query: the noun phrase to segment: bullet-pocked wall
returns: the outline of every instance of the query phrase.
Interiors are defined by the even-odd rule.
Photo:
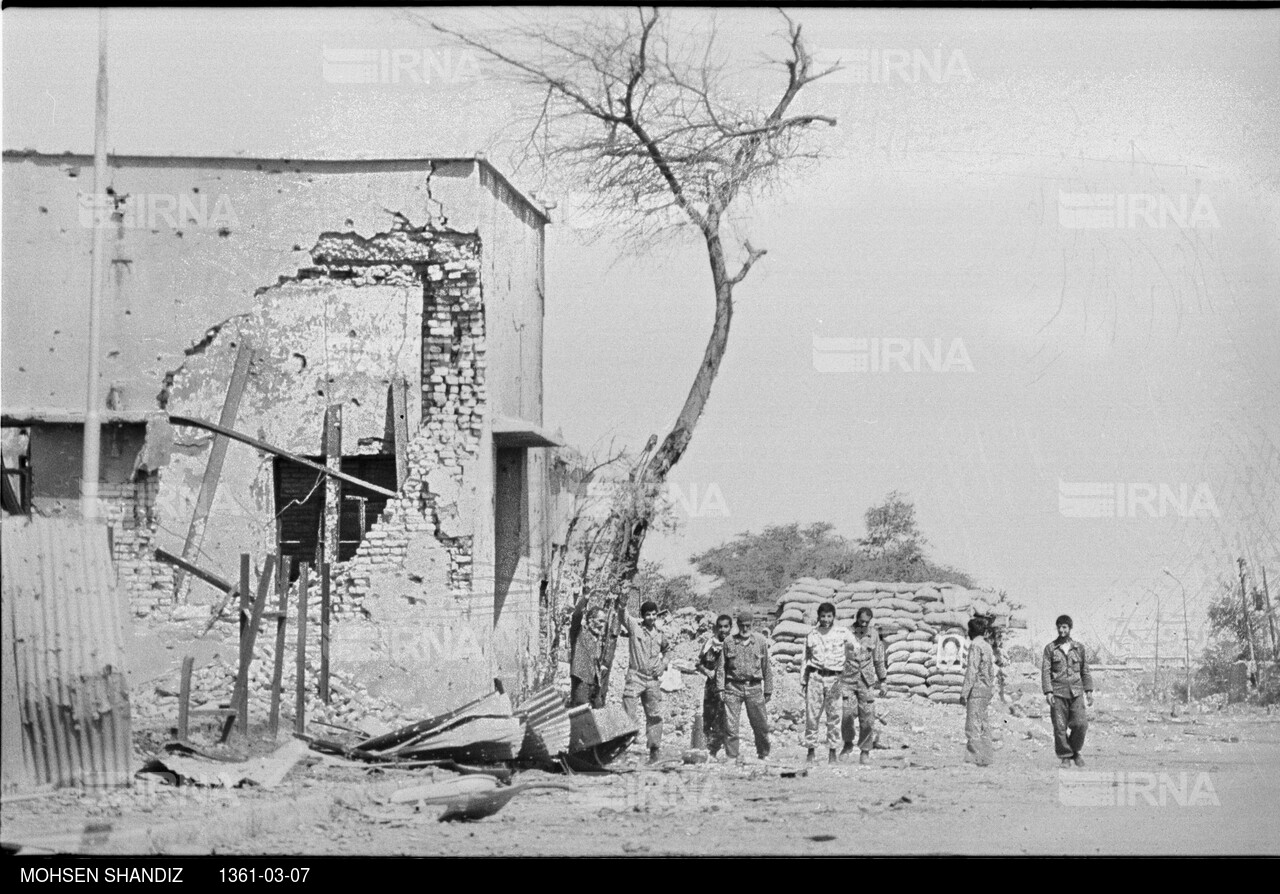
[[[356,610],[401,630],[395,658],[360,645],[346,650],[335,631],[335,660],[397,666],[403,672],[385,686],[403,701],[433,709],[486,686],[498,675],[516,689],[530,681],[536,656],[540,587],[549,553],[545,448],[507,449],[491,435],[494,416],[542,423],[543,213],[481,160],[283,161],[193,158],[113,158],[107,207],[92,200],[90,159],[25,152],[5,154],[4,237],[4,405],[75,406],[82,402],[89,247],[95,225],[108,227],[109,271],[104,305],[102,391],[113,388],[116,406],[219,419],[242,344],[253,353],[233,428],[284,449],[313,458],[321,453],[326,406],[342,407],[342,454],[357,465],[395,456],[391,387],[406,382],[409,474],[333,573],[340,617]],[[234,578],[238,554],[275,552],[281,514],[310,495],[281,492],[277,459],[246,445],[229,445],[197,559],[225,578]],[[156,504],[159,546],[181,553],[208,462],[212,435],[179,426],[172,461],[162,473]],[[496,533],[498,456],[521,465],[516,513]],[[497,593],[496,551],[508,552],[513,527],[518,559],[503,571],[504,592]]]

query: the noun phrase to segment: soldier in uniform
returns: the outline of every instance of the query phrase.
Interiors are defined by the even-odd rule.
[[[1081,755],[1087,729],[1086,700],[1089,707],[1093,704],[1093,685],[1084,646],[1071,639],[1072,619],[1065,614],[1055,620],[1059,637],[1045,647],[1042,664],[1042,689],[1050,707],[1055,739],[1055,751],[1063,767],[1085,765]]]
[[[731,636],[733,621],[729,615],[723,614],[717,617],[714,631],[703,645],[698,658],[698,672],[706,678],[702,714],[702,725],[708,751],[713,758],[726,744],[725,715],[721,687],[723,683],[723,666],[724,644]]]
[[[725,722],[725,749],[727,757],[739,760],[739,733],[741,714],[744,703],[753,734],[758,757],[763,760],[768,757],[770,750],[769,733],[766,704],[772,696],[773,686],[772,673],[767,642],[762,634],[752,631],[753,617],[749,611],[741,611],[738,616],[738,632],[724,641],[722,666],[723,683],[721,687]]]
[[[623,693],[623,707],[631,718],[638,721],[642,706],[646,722],[646,735],[650,763],[656,763],[659,758],[663,724],[663,694],[659,684],[666,667],[670,643],[664,633],[657,627],[658,607],[655,602],[647,601],[640,607],[641,618],[637,618],[626,612],[624,603],[619,602],[619,613],[623,623],[621,632],[629,638],[629,661]]]
[[[965,675],[960,697],[962,703],[966,708],[966,725],[967,749],[965,761],[975,763],[979,766],[987,766],[992,762],[993,748],[990,734],[988,708],[994,692],[995,664],[993,649],[985,637],[987,626],[985,620],[974,618],[968,622],[968,631],[971,641],[967,656]]]
[[[843,746],[840,757],[845,758],[853,753],[855,742],[854,736],[855,714],[858,728],[857,744],[860,752],[859,764],[863,766],[870,765],[870,756],[875,740],[875,701],[877,688],[882,695],[887,672],[884,646],[877,631],[871,626],[873,611],[868,607],[862,607],[857,611],[852,639],[845,647],[845,662],[842,684],[844,701],[841,727]]]

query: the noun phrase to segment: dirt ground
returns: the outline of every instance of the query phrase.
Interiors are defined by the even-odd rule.
[[[692,686],[670,698],[669,760],[654,768],[640,763],[638,746],[608,774],[560,776],[534,771],[517,774],[516,781],[564,781],[575,791],[533,789],[522,793],[494,817],[468,824],[437,823],[438,812],[389,801],[391,790],[431,779],[433,771],[382,771],[321,759],[296,767],[281,790],[163,790],[90,795],[72,792],[4,805],[3,826],[5,839],[71,832],[88,822],[113,822],[117,828],[200,819],[210,831],[251,806],[284,804],[286,820],[260,824],[211,850],[224,854],[448,855],[991,854],[1280,854],[1280,714],[1232,709],[1173,717],[1100,690],[1086,746],[1087,768],[1060,770],[1053,756],[1047,718],[998,716],[997,762],[987,769],[963,764],[963,709],[912,698],[879,701],[881,740],[871,768],[821,763],[806,773],[797,731],[781,730],[769,762],[683,764],[680,759],[697,690]],[[798,696],[793,679],[782,682],[771,712],[778,726],[787,727]],[[335,793],[323,809],[288,809],[288,804],[314,804],[323,793]]]
[[[494,817],[472,824],[439,824],[435,813],[415,814],[409,809],[337,807],[322,835],[305,823],[255,840],[242,853],[459,854],[472,855],[621,854],[1280,854],[1280,722],[1266,716],[1212,717],[1183,723],[1114,717],[1094,722],[1086,769],[1060,770],[1046,741],[1007,734],[994,766],[982,769],[962,763],[961,709],[944,706],[922,709],[958,731],[940,743],[875,751],[873,768],[819,765],[801,777],[785,778],[780,774],[803,767],[803,749],[787,746],[765,764],[751,759],[744,766],[671,764],[658,770],[631,763],[616,775],[571,778],[576,791],[526,791]]]

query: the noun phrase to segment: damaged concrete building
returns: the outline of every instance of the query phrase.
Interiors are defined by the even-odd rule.
[[[107,229],[101,367],[104,402],[102,489],[118,570],[136,618],[164,619],[175,603],[210,603],[220,594],[154,557],[157,548],[232,580],[242,553],[329,562],[336,621],[332,658],[401,702],[433,711],[489,690],[496,676],[518,691],[537,675],[551,617],[545,585],[556,526],[552,450],[560,441],[544,427],[542,381],[545,209],[521,193],[483,158],[335,160],[112,156],[107,195],[94,200],[91,157],[7,151],[4,156],[3,401],[10,507],[45,514],[77,511],[92,233]],[[215,423],[238,437],[222,436],[183,421]]]

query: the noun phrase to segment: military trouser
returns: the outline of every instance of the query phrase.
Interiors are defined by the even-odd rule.
[[[989,717],[989,707],[991,695],[970,695],[966,701],[966,729],[967,747],[965,761],[975,763],[979,766],[988,766],[993,758],[993,746],[990,734]]]
[[[841,728],[843,743],[846,748],[851,748],[854,743],[855,714],[857,719],[858,735],[857,742],[859,750],[864,754],[872,751],[875,740],[875,691],[862,679],[851,681],[846,679],[843,683],[844,702]]]
[[[770,748],[767,711],[761,682],[741,682],[727,681],[722,695],[725,730],[725,751],[727,756],[736,759],[739,755],[741,710],[745,703],[747,716],[753,732],[757,755],[762,759],[768,756]]]
[[[622,698],[624,709],[631,718],[638,722],[640,718],[639,709],[642,705],[646,724],[646,737],[649,748],[660,748],[663,726],[663,695],[658,678],[650,678],[628,670]]]
[[[822,718],[825,714],[827,726],[827,743],[829,749],[834,750],[840,747],[841,733],[842,687],[839,674],[822,674],[815,671],[808,674],[806,686],[806,724],[804,744],[806,748],[812,749],[817,747],[818,733]]]
[[[727,740],[725,710],[723,700],[719,689],[714,681],[708,680],[705,686],[702,713],[702,726],[708,751],[714,756],[723,748],[728,752],[726,741]]]
[[[1068,697],[1054,695],[1051,713],[1055,742],[1055,752],[1059,758],[1071,758],[1078,756],[1083,747],[1087,730],[1086,700],[1084,695]]]

